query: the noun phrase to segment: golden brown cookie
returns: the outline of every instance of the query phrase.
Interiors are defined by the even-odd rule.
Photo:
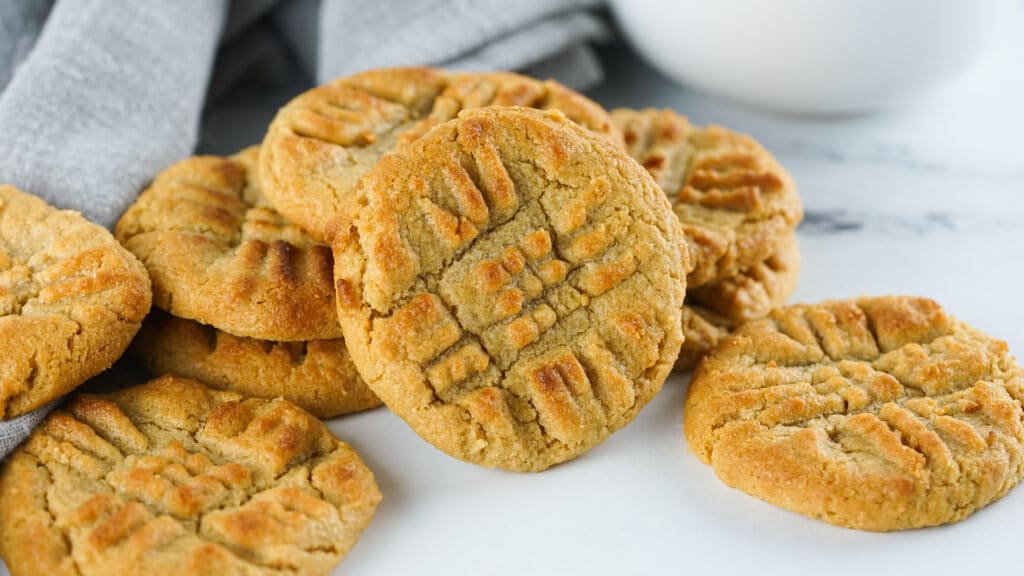
[[[791,177],[766,150],[751,137],[736,133],[721,126],[695,127],[685,118],[670,110],[644,110],[616,109],[611,114],[622,131],[629,154],[646,168],[669,197],[685,233],[693,267],[687,278],[690,289],[733,276],[768,258],[777,251],[802,218],[802,205]]]
[[[153,374],[171,374],[199,380],[217,389],[234,391],[244,395],[266,398],[282,397],[319,418],[329,418],[378,406],[382,403],[362,380],[350,358],[342,339],[301,342],[275,342],[239,337],[193,321],[174,317],[161,311],[154,311],[146,319],[141,330],[131,345],[131,352]]]
[[[518,470],[540,470],[583,453],[629,422],[662,386],[680,346],[679,316],[685,288],[686,250],[677,219],[652,179],[620,149],[557,114],[508,106],[469,111],[383,159],[361,182],[333,242],[339,316],[353,360],[372,389],[422,437],[453,456],[479,464]]]
[[[903,296],[889,296],[778,308],[766,318],[743,325],[702,361],[693,376],[686,400],[684,430],[691,449],[729,485],[777,505],[839,526],[880,531],[928,526],[957,521],[1002,496],[1019,482],[1022,472],[1024,373],[1008,353],[1007,345],[949,316],[932,300]]]
[[[63,395],[110,366],[120,357],[137,331],[151,304],[150,282],[145,270],[135,257],[119,245],[107,230],[90,222],[75,212],[55,209],[40,199],[9,186],[0,186],[0,365],[0,420],[21,415]]]
[[[352,449],[335,438],[321,421],[284,400],[243,399],[239,394],[210,390],[193,381],[166,376],[142,385],[105,394],[78,394],[46,418],[21,447],[6,461],[0,474],[0,552],[13,576],[32,574],[68,575],[113,574],[326,574],[341,560],[371,519],[381,497],[372,474]]]
[[[256,178],[257,147],[251,147],[230,158],[208,156],[194,157],[175,164],[157,176],[153,183],[124,214],[116,226],[116,237],[146,265],[153,282],[154,304],[178,317],[196,320],[236,335],[274,341],[300,341],[337,338],[341,335],[333,305],[332,266],[330,247],[317,242],[266,204]]]
[[[414,140],[434,126],[455,117],[462,110],[494,105],[512,105],[561,110],[568,118],[619,143],[621,137],[607,112],[594,102],[552,80],[542,81],[511,73],[452,73],[430,68],[391,68],[370,71],[339,79],[301,94],[281,109],[269,128],[263,144],[260,173],[267,197],[280,212],[307,229],[317,238],[330,238],[333,223],[356,183],[381,157],[401,143]]]
[[[675,365],[676,370],[691,370],[711,350],[735,328],[745,322],[765,316],[773,308],[783,305],[796,286],[800,267],[800,254],[795,237],[792,233],[784,241],[779,251],[766,260],[735,276],[706,284],[687,291],[686,302],[683,307],[682,324],[684,341]]]

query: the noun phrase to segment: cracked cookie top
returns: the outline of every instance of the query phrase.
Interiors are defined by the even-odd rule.
[[[702,357],[710,351],[735,328],[745,322],[765,316],[774,308],[783,305],[796,286],[800,267],[800,253],[794,234],[790,234],[783,242],[780,250],[764,261],[734,276],[687,290],[686,302],[683,307],[682,326],[684,341],[675,365],[676,370],[689,370],[694,368]]]
[[[466,112],[385,158],[357,186],[333,242],[339,316],[353,360],[372,389],[421,436],[451,455],[476,463],[519,470],[540,470],[581,454],[627,423],[658,390],[670,370],[681,341],[679,318],[685,288],[686,250],[677,219],[652,179],[617,147],[555,113],[512,107],[493,107]]]
[[[139,333],[132,343],[130,351],[152,374],[172,374],[196,379],[216,388],[234,391],[249,396],[268,398],[283,397],[319,418],[329,418],[378,406],[382,403],[365,384],[351,360],[343,339],[317,340],[298,342],[278,342],[239,337],[193,321],[175,317],[155,309],[145,320]]]
[[[802,205],[791,177],[765,149],[751,137],[714,125],[701,128],[691,125],[687,119],[670,110],[643,110],[617,109],[612,112],[612,117],[621,130],[630,155],[646,168],[669,197],[683,227],[693,267],[688,276],[688,287],[693,288],[709,282],[733,276],[770,257],[802,219]]]
[[[335,438],[321,421],[284,400],[245,399],[234,393],[213,391],[193,381],[164,376],[143,385],[105,394],[79,394],[48,416],[4,465],[0,477],[0,552],[14,576],[21,574],[326,574],[340,561],[370,520],[381,497],[372,474],[352,449]]]
[[[594,102],[552,80],[542,81],[512,73],[452,73],[430,68],[389,68],[370,71],[339,79],[301,94],[281,109],[269,127],[263,144],[260,172],[267,197],[281,213],[306,228],[314,237],[330,239],[334,222],[356,183],[385,154],[400,144],[413,141],[431,128],[456,116],[462,110],[490,106],[519,106],[561,110],[567,117],[585,127],[620,143],[622,138],[607,112]]]
[[[125,350],[149,310],[151,301],[150,282],[145,270],[136,258],[117,243],[108,231],[73,212],[55,209],[40,199],[9,186],[0,186],[0,355],[0,420],[21,415],[63,395],[113,364]]]
[[[333,304],[331,248],[317,242],[266,203],[255,175],[259,148],[251,147],[230,158],[209,156],[193,157],[163,170],[121,218],[116,227],[116,237],[145,264],[152,279],[154,305],[179,317],[195,320],[239,336],[278,341],[300,341],[341,337]]]
[[[693,376],[685,405],[684,431],[690,447],[725,483],[777,505],[842,526],[872,530],[895,530],[954,522],[1004,495],[1019,482],[1022,472],[1024,373],[1008,353],[1007,345],[947,316],[937,303],[924,298],[887,296],[775,309],[767,318],[742,325],[702,362]]]

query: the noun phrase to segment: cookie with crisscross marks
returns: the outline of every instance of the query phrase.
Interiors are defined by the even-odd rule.
[[[370,522],[381,496],[371,472],[351,448],[334,437],[322,422],[285,400],[246,399],[235,393],[210,390],[197,382],[166,376],[138,386],[101,394],[77,394],[48,416],[0,468],[0,551],[12,575],[201,574],[326,574],[341,560]]]
[[[924,298],[888,296],[794,306],[775,310],[767,318],[743,325],[702,361],[692,379],[685,406],[684,432],[691,448],[727,484],[782,507],[838,525],[869,530],[906,529],[958,521],[1004,495],[1019,482],[1024,466],[1024,373],[1009,354],[1005,344],[947,315],[935,302]]]
[[[648,170],[670,199],[685,233],[693,267],[687,278],[690,288],[734,276],[768,258],[777,251],[802,218],[802,205],[792,178],[766,149],[752,138],[720,126],[698,127],[671,110],[644,110],[616,109],[611,114],[622,132],[629,154]]]
[[[577,456],[629,422],[660,387],[670,371],[681,341],[679,318],[685,288],[686,250],[677,219],[650,176],[620,149],[557,114],[508,106],[468,111],[380,161],[358,186],[333,243],[339,316],[353,360],[370,387],[421,436],[451,455],[480,464],[520,470],[539,470]]]
[[[201,156],[187,159],[164,170],[125,213],[116,226],[116,237],[145,264],[152,279],[154,305],[176,316],[201,322],[237,336],[276,341],[302,341],[337,338],[341,335],[333,305],[331,248],[318,242],[267,204],[256,176],[257,147],[251,147],[231,157]]]
[[[86,220],[76,212],[55,209],[36,197],[9,186],[0,186],[0,357],[0,420],[17,417],[65,394],[113,364],[120,357],[138,330],[151,305],[150,282],[144,266],[103,228]]]
[[[522,106],[563,111],[568,118],[619,143],[620,136],[607,112],[596,103],[552,80],[543,81],[512,73],[453,73],[431,68],[389,68],[369,71],[338,79],[299,95],[281,109],[269,127],[263,143],[260,170],[267,197],[282,214],[310,231],[315,237],[329,240],[333,223],[356,183],[385,154],[400,144],[414,140],[436,125],[453,118],[462,110],[491,106]]]

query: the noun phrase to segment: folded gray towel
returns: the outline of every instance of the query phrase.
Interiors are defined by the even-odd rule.
[[[11,183],[58,206],[78,210],[90,220],[111,228],[141,187],[159,170],[189,153],[196,138],[203,98],[227,3],[198,0],[153,3],[128,0],[62,0],[56,3],[32,52],[17,71],[0,98],[0,182]]]
[[[609,29],[592,11],[602,0],[477,0],[391,0],[369,3],[356,0],[179,0],[160,2],[121,0],[0,0],[0,184],[11,183],[57,206],[81,211],[88,218],[109,228],[155,172],[192,153],[205,100],[239,80],[247,64],[270,58],[271,51],[287,48],[315,82],[369,68],[396,65],[432,65],[458,69],[523,69],[544,77],[555,77],[574,87],[588,87],[601,79],[601,70],[587,42],[604,39]],[[0,425],[0,460],[22,439],[46,411],[42,410]],[[217,75],[208,89],[216,57]]]

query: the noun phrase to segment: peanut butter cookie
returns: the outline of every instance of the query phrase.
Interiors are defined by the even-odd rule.
[[[329,247],[317,242],[266,204],[255,176],[258,148],[252,147],[230,158],[206,156],[187,159],[166,169],[124,214],[116,226],[116,237],[146,265],[153,282],[154,304],[176,316],[208,324],[235,335],[274,341],[300,341],[337,338],[341,335],[333,305],[332,264]]]
[[[164,376],[143,385],[105,394],[78,394],[46,418],[23,445],[10,456],[0,472],[0,552],[14,576],[33,574],[63,575],[118,574],[326,574],[341,560],[371,519],[381,497],[371,473],[352,449],[335,438],[322,422],[285,400],[244,399],[235,393],[212,391],[193,381]]]
[[[319,418],[329,418],[378,406],[382,403],[365,384],[351,361],[342,339],[301,342],[275,342],[239,337],[193,321],[177,318],[157,310],[147,317],[130,350],[151,373],[158,374],[168,373],[199,380],[215,388],[263,398],[282,397]]]
[[[264,140],[259,171],[268,200],[284,215],[306,228],[314,237],[330,239],[332,225],[356,183],[385,154],[401,143],[414,140],[436,125],[453,118],[462,110],[494,105],[513,105],[560,110],[572,120],[621,144],[621,138],[608,113],[592,101],[554,81],[541,81],[511,73],[451,73],[431,68],[395,68],[374,70],[339,79],[301,94],[282,108],[271,124]]]
[[[40,199],[9,186],[0,186],[0,356],[0,420],[21,415],[63,395],[110,366],[120,357],[137,331],[151,304],[150,282],[145,270],[136,258],[117,243],[108,231],[73,212],[55,209]]]
[[[686,302],[683,307],[682,324],[684,341],[675,365],[676,370],[691,370],[711,350],[735,328],[745,322],[765,316],[773,308],[783,305],[796,286],[800,268],[800,254],[795,237],[792,233],[784,241],[779,251],[766,260],[735,276],[706,284],[687,291]]]
[[[766,150],[751,137],[736,133],[720,126],[694,127],[685,118],[670,110],[643,110],[617,109],[611,114],[622,131],[629,154],[646,168],[669,197],[683,226],[693,266],[688,276],[688,286],[692,288],[733,276],[768,258],[777,251],[802,218],[802,205],[791,177]]]
[[[516,107],[490,107],[466,112],[385,158],[357,185],[333,244],[339,316],[352,357],[369,386],[422,437],[453,456],[484,465],[519,470],[539,470],[580,455],[629,422],[660,388],[671,369],[681,341],[679,318],[685,288],[686,250],[677,218],[651,178],[619,148],[557,114]]]
[[[949,316],[931,299],[889,296],[778,308],[766,318],[743,325],[701,362],[694,375],[686,398],[684,429],[690,448],[729,485],[774,504],[840,526],[879,531],[931,526],[958,521],[1007,493],[1020,479],[1022,472],[1024,373],[1007,351],[1007,345]]]

